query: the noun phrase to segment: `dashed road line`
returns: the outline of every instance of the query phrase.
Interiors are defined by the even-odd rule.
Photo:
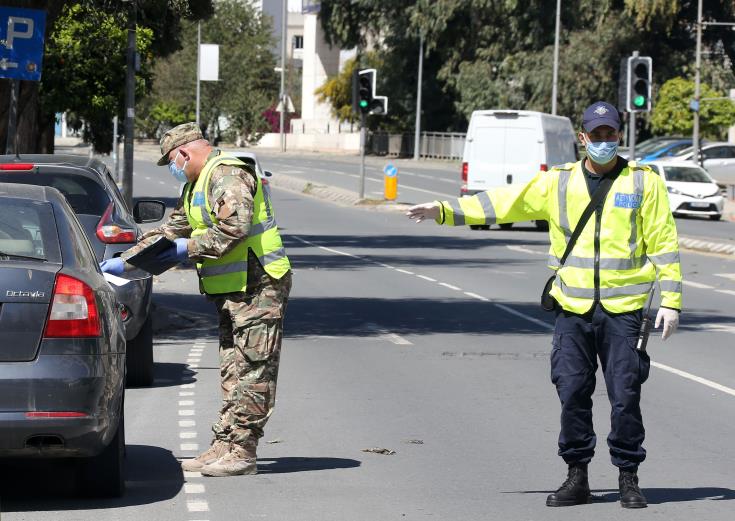
[[[181,400],[177,403],[180,407],[189,406],[193,406],[195,403],[195,401],[193,400]]]
[[[417,277],[430,282],[437,282],[437,280],[433,278],[424,275],[416,274]]]
[[[199,447],[198,443],[181,443],[180,446],[180,450],[189,452],[190,451],[198,451]]]
[[[651,365],[660,369],[701,384],[711,388],[712,388],[735,397],[735,389],[719,384],[715,382],[692,374],[652,360]]]
[[[398,268],[395,268],[395,271],[409,275],[414,275],[414,272],[413,272],[406,270]]]
[[[536,255],[547,255],[547,253],[545,252],[541,252],[520,246],[512,245],[507,245],[506,248],[512,251],[531,254]]]
[[[205,491],[205,485],[198,483],[184,483],[184,490],[186,494],[203,494]]]
[[[178,425],[182,428],[186,428],[195,427],[196,425],[196,421],[194,420],[179,420]]]
[[[700,289],[714,289],[713,286],[687,280],[682,280],[682,284],[685,286],[688,286]]]
[[[178,411],[178,415],[181,416],[194,416],[195,414],[195,410],[187,409],[181,409]]]
[[[458,287],[447,283],[441,282],[439,282],[438,285],[442,286],[455,291],[462,291],[461,288]]]
[[[719,293],[721,293],[735,296],[735,290],[715,290]]]
[[[187,510],[190,512],[209,512],[209,507],[208,502],[203,500],[187,500]]]
[[[469,292],[464,292],[464,294],[472,298],[483,301],[487,302],[490,300],[487,298],[482,296],[475,293]]]
[[[182,439],[192,439],[196,438],[197,433],[196,432],[188,431],[184,431],[179,433],[179,437]]]
[[[194,396],[195,394],[195,392],[189,391],[181,391],[178,393],[179,397],[183,397]]]

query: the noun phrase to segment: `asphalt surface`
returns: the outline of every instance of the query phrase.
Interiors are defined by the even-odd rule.
[[[617,472],[610,464],[604,440],[608,430],[609,406],[600,374],[594,398],[598,451],[589,471],[595,502],[580,507],[549,509],[544,498],[562,482],[566,469],[556,452],[560,407],[548,375],[552,317],[539,309],[537,297],[548,274],[545,265],[548,236],[529,227],[483,232],[412,223],[400,214],[345,207],[274,188],[276,215],[294,268],[294,287],[288,310],[276,410],[259,450],[260,475],[218,479],[182,474],[176,460],[196,455],[209,444],[209,426],[218,413],[219,393],[215,319],[211,304],[198,294],[192,269],[172,270],[154,280],[160,320],[156,338],[156,383],[151,389],[129,389],[126,397],[127,474],[128,494],[119,500],[87,500],[73,495],[69,470],[61,466],[42,473],[20,468],[0,497],[4,519],[228,520],[233,519],[316,520],[442,519],[451,520],[619,519],[623,514],[642,519],[731,520],[733,510],[732,439],[735,413],[734,335],[735,263],[731,258],[684,253],[685,305],[680,331],[664,343],[654,334],[648,348],[655,365],[642,395],[648,457],[639,474],[651,507],[633,514],[622,513],[617,501]],[[148,171],[141,162],[136,164],[136,195],[175,199],[179,190],[164,167]],[[410,195],[413,203],[436,197],[421,192]],[[362,451],[370,448],[390,449],[393,456]],[[276,162],[264,157],[264,167],[276,171]]]

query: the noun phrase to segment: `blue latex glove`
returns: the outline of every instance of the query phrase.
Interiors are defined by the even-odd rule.
[[[124,270],[124,260],[119,257],[115,257],[110,259],[104,260],[101,264],[100,262],[100,267],[103,273],[107,273],[118,276],[123,274]]]
[[[164,264],[177,262],[178,263],[183,262],[188,259],[188,239],[184,238],[178,238],[174,240],[174,245],[160,253],[157,258],[160,262]]]

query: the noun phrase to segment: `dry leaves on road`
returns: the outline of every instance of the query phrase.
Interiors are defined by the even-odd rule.
[[[372,448],[362,449],[362,452],[366,452],[379,454],[388,455],[393,455],[397,453],[391,449],[374,447],[375,448]]]

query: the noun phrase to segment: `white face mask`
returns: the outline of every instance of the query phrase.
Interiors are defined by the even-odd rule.
[[[180,154],[178,151],[177,154],[174,159],[174,160],[169,163],[169,168],[170,172],[177,181],[184,183],[188,182],[188,180],[185,173],[185,169],[188,163],[188,160],[186,160],[181,168],[177,168],[176,162]]]

